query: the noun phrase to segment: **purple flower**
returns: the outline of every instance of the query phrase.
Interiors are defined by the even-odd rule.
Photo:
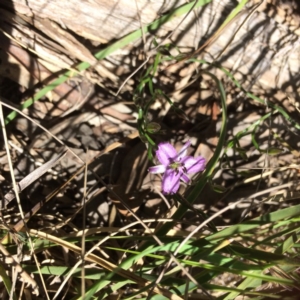
[[[164,173],[162,181],[162,192],[165,194],[172,194],[177,192],[179,188],[181,178],[185,183],[189,183],[190,180],[187,174],[191,174],[199,172],[204,170],[205,166],[205,159],[200,156],[195,158],[191,156],[186,156],[188,147],[190,146],[191,142],[186,142],[178,153],[173,146],[169,143],[160,143],[156,152],[156,155],[161,165],[154,166],[149,168],[149,172],[155,174],[160,173]]]

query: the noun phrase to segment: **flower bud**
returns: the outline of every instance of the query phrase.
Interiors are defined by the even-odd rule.
[[[157,133],[161,128],[161,127],[158,123],[154,122],[151,122],[147,124],[146,127],[146,131],[150,133],[150,134]]]

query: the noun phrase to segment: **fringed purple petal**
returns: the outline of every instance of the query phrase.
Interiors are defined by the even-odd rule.
[[[206,162],[204,158],[200,156],[196,158],[189,156],[187,156],[183,158],[182,163],[184,164],[184,168],[186,169],[187,174],[191,174],[199,172],[204,170],[205,168],[205,164]]]
[[[187,150],[191,143],[190,141],[187,141],[183,146],[179,152],[177,156],[177,161],[181,161],[186,155],[187,154]]]
[[[149,172],[153,174],[164,173],[166,170],[166,166],[162,165],[158,165],[156,166],[150,167],[148,170]]]
[[[181,179],[181,180],[188,184],[190,181],[189,177],[185,174],[183,173],[182,172]]]
[[[181,172],[175,172],[175,170],[171,169],[167,169],[163,177],[162,182],[162,192],[165,194],[173,194],[177,192],[179,188],[180,182],[180,178],[182,174]]]
[[[156,151],[156,155],[160,163],[164,165],[164,166],[168,166],[173,160],[177,155],[177,153],[175,149],[171,144],[167,143],[160,143],[158,146],[158,150]]]

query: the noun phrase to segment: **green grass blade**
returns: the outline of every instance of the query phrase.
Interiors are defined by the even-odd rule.
[[[0,265],[0,276],[2,279],[6,290],[9,296],[12,292],[13,294],[13,300],[15,300],[17,299],[15,294],[12,290],[12,283],[10,278],[7,274],[5,269],[2,264],[1,262]]]
[[[236,225],[231,226],[219,232],[207,237],[206,240],[211,241],[218,239],[224,239],[233,237],[235,234],[239,234],[259,227],[260,226],[274,222],[275,222],[300,215],[300,205],[294,206],[279,210],[253,219]]]
[[[299,238],[296,233],[294,233],[289,236],[289,237],[285,239],[281,245],[276,249],[275,253],[282,254],[290,250],[296,244],[299,239]]]
[[[242,2],[241,0],[235,8],[234,8],[226,19],[222,24],[223,25],[221,25],[219,30],[222,30],[229,22],[235,18],[238,13],[240,13],[240,12],[245,6],[247,4],[248,0],[242,0]]]
[[[237,288],[240,291],[234,291],[227,295],[224,299],[224,300],[228,300],[235,299],[238,295],[242,294],[241,291],[245,291],[245,290],[250,288],[254,288],[262,284],[262,280],[258,278],[248,277],[243,280],[241,284],[239,284]]]
[[[278,111],[285,119],[293,125],[296,129],[300,130],[300,124],[291,117],[289,115],[285,110],[285,109],[269,101],[267,101],[256,96],[251,93],[246,91],[242,86],[229,71],[222,67],[218,66],[215,67],[217,67],[226,74],[239,89],[245,93],[245,95],[259,103],[263,104],[263,105],[273,109],[274,111]],[[203,61],[204,63],[209,64],[209,63]]]
[[[94,56],[99,60],[103,59],[117,50],[120,49],[136,40],[142,36],[143,32],[146,33],[157,30],[159,27],[175,18],[176,18],[189,12],[192,8],[196,8],[207,4],[211,2],[211,0],[197,0],[183,5],[173,10],[167,14],[162,16],[158,19],[148,25],[144,26],[143,29],[139,29],[129,34],[110,45],[104,49],[98,52]],[[73,71],[68,71],[56,79],[50,84],[46,86],[37,93],[33,97],[28,99],[23,103],[19,109],[22,110],[29,107],[35,102],[41,98],[61,84],[65,82],[76,74],[78,74]],[[86,62],[82,62],[75,67],[79,72],[88,69],[91,65]],[[13,111],[5,118],[5,123],[7,124],[13,120],[17,116],[17,112]]]

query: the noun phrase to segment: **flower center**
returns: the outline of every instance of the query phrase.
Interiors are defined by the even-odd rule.
[[[177,173],[178,173],[180,168],[184,168],[184,165],[182,163],[178,162],[173,162],[171,163],[170,163],[169,167],[175,171]]]

